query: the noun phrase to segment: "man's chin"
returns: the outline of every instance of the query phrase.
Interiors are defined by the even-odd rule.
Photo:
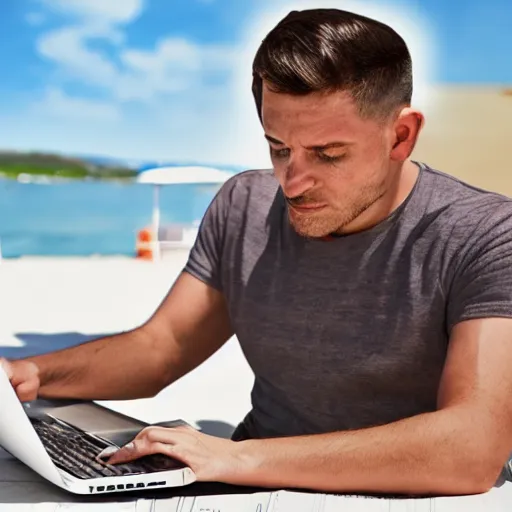
[[[291,221],[290,222],[292,227],[298,235],[305,238],[314,239],[319,239],[324,238],[330,235],[337,228],[331,229],[327,229],[321,226],[307,225]]]
[[[333,231],[338,228],[332,228],[332,222],[324,222],[327,220],[317,213],[312,213],[308,215],[298,215],[288,209],[288,220],[291,226],[298,235],[306,238],[317,239],[326,237]]]

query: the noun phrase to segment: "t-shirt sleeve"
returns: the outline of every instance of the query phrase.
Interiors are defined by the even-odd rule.
[[[200,224],[197,237],[192,248],[185,266],[184,270],[195,277],[222,292],[222,255],[226,233],[226,228],[232,192],[234,185],[234,179],[232,178],[223,185],[210,204],[205,213]]]
[[[447,320],[448,333],[458,323],[465,320],[489,317],[507,317],[512,318],[512,202],[508,201],[497,205],[495,209],[478,227],[471,235],[467,250],[463,252],[448,295]]]

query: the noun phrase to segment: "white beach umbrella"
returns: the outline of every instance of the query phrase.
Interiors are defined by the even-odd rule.
[[[163,167],[148,169],[140,172],[137,177],[137,183],[157,185],[195,184],[210,185],[216,185],[224,183],[226,180],[233,176],[233,173],[209,167],[189,166],[184,167]]]
[[[160,186],[190,184],[205,186],[220,186],[235,174],[234,173],[210,167],[196,166],[173,166],[171,167],[159,167],[147,169],[140,172],[136,178],[136,183],[151,185],[154,187],[154,192],[152,222],[156,245],[156,249],[155,253],[159,258],[159,252],[158,235],[160,224]]]

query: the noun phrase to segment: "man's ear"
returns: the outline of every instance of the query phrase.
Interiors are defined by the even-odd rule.
[[[411,108],[405,108],[400,113],[394,123],[393,132],[393,144],[390,157],[394,160],[403,162],[409,158],[413,151],[417,142],[420,133],[424,125],[425,121],[424,115],[420,112]]]

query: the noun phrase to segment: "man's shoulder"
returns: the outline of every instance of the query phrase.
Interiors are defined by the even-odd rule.
[[[238,188],[250,190],[258,186],[269,186],[275,188],[277,184],[272,169],[251,169],[249,170],[245,170],[237,173],[228,179],[224,186],[233,189]]]
[[[427,166],[424,168],[426,185],[423,189],[424,193],[428,198],[428,205],[423,213],[423,222],[436,224],[435,234],[455,247],[479,247],[504,236],[512,240],[512,199],[500,193],[481,188],[456,177]]]
[[[492,214],[501,214],[505,216],[512,216],[512,198],[498,192],[484,189],[459,178],[428,166],[424,166],[424,170],[427,175],[428,186],[426,188],[431,195],[430,207],[431,211],[443,211],[447,217],[455,221],[459,219],[474,223],[485,219]]]
[[[252,204],[264,207],[272,201],[278,190],[279,186],[272,169],[252,169],[239,172],[227,180],[221,188],[218,195],[220,200],[226,203],[231,208],[235,208],[240,205],[246,208]]]

